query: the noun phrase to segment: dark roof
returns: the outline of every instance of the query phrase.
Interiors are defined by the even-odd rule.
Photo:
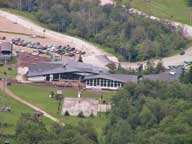
[[[98,75],[93,75],[87,76],[86,75],[85,80],[99,78],[108,79],[110,80],[122,82],[122,83],[133,82],[137,83],[137,75],[123,74],[102,74]],[[169,74],[170,70],[157,74],[153,74],[145,75],[144,74],[143,79],[156,80],[167,81],[171,81],[178,80],[181,74],[183,66],[179,66],[174,69],[170,71],[173,71],[177,73],[174,75]]]
[[[0,51],[8,51],[12,52],[12,44],[9,42],[0,42]]]
[[[157,74],[153,74],[145,75],[143,77],[144,79],[155,80],[167,81],[171,81],[178,80],[182,72],[182,70],[183,66],[179,66],[171,70],[168,70],[168,71]],[[171,75],[170,72],[170,71],[174,71],[175,73],[175,75]]]
[[[126,74],[128,75],[122,74],[98,74],[100,75],[95,75],[87,76],[83,79],[86,80],[100,78],[111,80],[120,82],[124,83],[131,82],[135,82],[136,84],[137,80],[137,76],[136,75],[132,75]]]
[[[71,60],[65,60],[67,61],[50,62],[42,62],[30,65],[29,68],[28,76],[35,76],[51,74],[62,73],[74,72],[78,73],[82,73],[82,75],[86,75],[88,73],[95,74],[104,73],[108,73],[108,70],[104,68],[98,67],[92,65],[79,62],[78,62]]]

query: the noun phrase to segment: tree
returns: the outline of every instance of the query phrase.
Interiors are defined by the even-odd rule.
[[[183,72],[180,78],[181,81],[185,83],[191,83],[192,85],[192,67],[191,65],[188,71],[184,69],[183,68]]]
[[[22,114],[21,117],[18,122],[16,126],[16,142],[20,144],[37,144],[43,140],[47,137],[47,131],[44,124],[43,123],[38,121],[35,117],[29,114]]]
[[[106,65],[108,68],[109,68],[112,73],[116,70],[116,66],[115,63],[112,62]]]
[[[164,72],[165,71],[165,67],[163,65],[162,61],[159,61],[157,64],[156,69],[156,73]]]
[[[131,83],[127,85],[113,97],[112,102],[113,107],[110,115],[108,124],[106,125],[105,132],[106,144],[114,144],[118,143],[125,144],[129,143],[140,144],[163,144],[161,143],[172,144],[185,143],[187,144],[192,142],[191,136],[192,125],[191,121],[192,107],[192,95],[191,84],[184,84],[177,82],[173,82],[151,81],[145,80],[136,85]]]
[[[192,0],[186,0],[187,5],[190,7],[192,7]]]
[[[177,27],[177,29],[170,24],[162,21],[154,21],[150,19],[128,13],[128,10],[130,6],[131,0],[129,0],[128,4],[122,6],[121,0],[115,0],[117,1],[115,5],[109,5],[101,6],[99,0],[90,1],[88,0],[75,0],[29,0],[0,0],[0,6],[5,7],[18,9],[24,11],[28,11],[32,13],[37,20],[46,25],[51,29],[60,32],[64,32],[74,36],[76,36],[98,44],[109,49],[110,52],[117,54],[121,60],[132,61],[136,61],[147,60],[152,58],[156,58],[163,57],[170,55],[173,51],[177,51],[181,49],[181,48],[185,48],[188,42],[182,35],[182,29]]]
[[[79,112],[78,117],[83,118],[85,117],[82,110],[81,112],[80,110],[80,114]]]

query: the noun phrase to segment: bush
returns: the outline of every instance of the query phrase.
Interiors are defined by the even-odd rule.
[[[85,117],[82,111],[78,114],[78,117],[83,118]]]
[[[64,115],[66,116],[70,116],[69,112],[67,110]]]

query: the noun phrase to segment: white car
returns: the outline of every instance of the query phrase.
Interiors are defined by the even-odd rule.
[[[176,72],[174,71],[170,71],[169,74],[172,75],[176,75]]]
[[[39,55],[39,52],[38,51],[34,51],[33,50],[32,55],[37,56]]]

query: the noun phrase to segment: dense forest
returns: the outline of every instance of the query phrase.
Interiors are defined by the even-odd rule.
[[[105,131],[106,139],[106,144],[159,144],[192,144],[192,93],[191,84],[186,85],[178,82],[169,82],[171,83],[156,81],[144,81],[138,84],[129,84],[113,98],[113,107],[109,122],[107,126]]]
[[[43,122],[35,118],[34,115],[28,114],[22,114],[20,119],[18,121],[16,128],[16,132],[15,136],[12,137],[12,141],[16,144],[98,144],[97,134],[92,124],[87,122],[81,122],[76,126],[68,125],[64,126],[64,127],[57,124],[53,124],[51,127],[47,128]],[[6,138],[1,138],[1,134],[0,136],[0,144],[5,144]]]
[[[66,33],[71,35],[80,37],[87,40],[105,47],[112,48],[114,53],[119,53],[124,60],[131,61],[145,60],[154,57],[164,57],[169,55],[174,52],[186,47],[186,41],[180,34],[181,30],[177,30],[173,27],[163,22],[155,21],[150,20],[141,16],[137,16],[129,13],[128,10],[129,6],[122,7],[121,5],[109,5],[101,6],[97,0],[92,1],[88,0],[0,0],[0,7],[7,7],[17,9],[17,10],[30,12],[36,17],[38,21],[47,25],[52,29],[56,31]]]
[[[130,83],[115,95],[112,100],[112,110],[109,116],[105,129],[103,131],[103,135],[105,139],[105,144],[192,144],[192,88],[192,84],[185,84],[177,81],[173,82],[151,81],[146,80],[136,84]],[[18,144],[99,144],[98,137],[94,127],[91,123],[81,122],[77,125],[67,125],[63,127],[55,124],[48,128],[42,122],[35,119],[33,115],[27,114],[23,114],[17,124],[16,129],[16,134],[12,139]],[[4,144],[2,139],[0,139],[0,144]]]

